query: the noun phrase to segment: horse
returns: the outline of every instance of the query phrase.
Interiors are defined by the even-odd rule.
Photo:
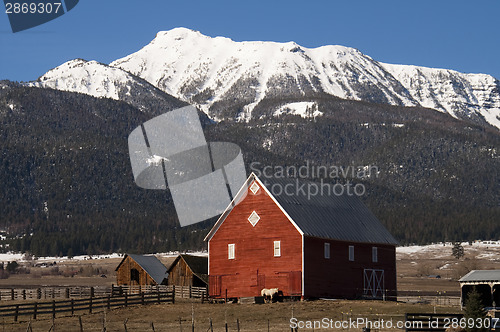
[[[265,288],[261,290],[261,296],[263,296],[265,301],[267,301],[268,297],[271,302],[273,301],[274,296],[278,294],[279,290],[278,288],[274,288],[268,289]]]

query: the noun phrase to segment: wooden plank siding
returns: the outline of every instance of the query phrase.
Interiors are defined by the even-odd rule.
[[[169,271],[168,280],[167,284],[169,285],[184,286],[205,287],[206,283],[193,273],[192,269],[191,269],[183,258],[179,258],[172,266]]]
[[[129,256],[127,256],[116,271],[117,281],[117,285],[131,285],[129,286],[138,285],[155,285],[157,284],[145,270],[136,262]],[[138,281],[132,280],[132,270],[134,269],[138,271]]]
[[[254,195],[248,188],[246,194],[233,209],[209,242],[209,252],[210,296],[217,298],[222,298],[226,296],[226,289],[228,297],[242,297],[259,296],[262,288],[279,288],[285,296],[301,295],[302,241],[301,235],[267,193],[262,188]],[[254,210],[259,215],[260,219],[254,227],[247,219]],[[235,244],[235,259],[228,259],[228,244]],[[281,253],[279,257],[274,257],[274,241],[280,241]]]
[[[304,258],[304,287],[305,297],[328,297],[351,298],[359,298],[363,296],[364,274],[364,270],[369,269],[384,270],[384,287],[387,296],[396,296],[396,272],[395,247],[391,245],[386,245],[363,243],[353,243],[305,236],[304,241],[305,249]],[[324,257],[324,243],[330,243],[330,259]],[[372,262],[372,248],[377,246],[378,258],[378,262]],[[349,246],[354,246],[354,261],[349,261]]]

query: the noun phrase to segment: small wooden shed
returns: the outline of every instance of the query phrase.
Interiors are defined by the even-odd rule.
[[[169,276],[168,281],[168,285],[201,287],[208,287],[208,257],[204,256],[197,256],[185,254],[179,254],[167,271]]]
[[[473,270],[464,276],[459,280],[461,288],[461,304],[464,306],[470,292],[475,288],[481,295],[482,302],[485,307],[500,307],[500,270]]]
[[[167,269],[155,256],[149,255],[142,255],[126,254],[116,269],[117,279],[117,285],[127,285],[131,286],[138,285],[159,285],[166,284],[167,280]]]

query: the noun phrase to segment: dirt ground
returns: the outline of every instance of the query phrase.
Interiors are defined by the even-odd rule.
[[[196,302],[185,300],[173,304],[151,305],[117,309],[107,312],[81,315],[83,331],[103,331],[103,324],[107,331],[125,331],[124,321],[127,321],[127,331],[154,331],[168,331],[192,331],[192,321],[194,320],[195,331],[209,331],[211,318],[213,331],[225,331],[225,323],[228,322],[228,331],[237,331],[237,319],[241,331],[268,331],[268,323],[270,331],[291,331],[291,317],[297,318],[296,323],[310,321],[322,321],[326,319],[330,322],[327,328],[315,328],[314,331],[331,331],[330,326],[334,327],[335,322],[344,322],[355,321],[359,318],[377,322],[391,320],[394,325],[404,320],[404,313],[411,312],[439,312],[454,313],[461,309],[441,306],[435,307],[429,305],[374,301],[319,300],[313,301],[258,304],[212,304]],[[67,332],[80,331],[78,316],[73,317],[58,317],[54,320],[55,330]],[[16,323],[10,318],[0,322],[0,331],[26,331],[30,321],[26,320]],[[32,331],[49,331],[53,323],[51,317],[47,317],[31,322]],[[347,328],[346,331],[360,331],[363,326],[359,328]],[[395,329],[380,329],[380,331],[390,331]]]
[[[419,303],[406,303],[371,301],[325,300],[263,304],[203,304],[186,300],[178,300],[174,305],[168,304],[131,307],[81,315],[83,331],[105,331],[124,331],[126,320],[127,331],[192,331],[191,324],[194,320],[195,331],[210,331],[210,319],[214,331],[225,331],[225,321],[228,325],[228,331],[237,331],[237,320],[241,331],[268,331],[268,323],[270,331],[290,331],[290,320],[292,316],[299,322],[315,321],[323,323],[322,318],[335,323],[362,318],[372,321],[391,320],[394,324],[404,320],[404,312],[450,313],[461,312],[458,306],[437,306]],[[500,269],[500,246],[465,246],[465,257],[458,260],[451,255],[451,246],[435,246],[422,250],[418,249],[398,251],[397,258],[398,289],[399,293],[417,294],[444,294],[450,296],[459,296],[460,288],[457,280],[470,269]],[[60,286],[109,286],[116,282],[115,269],[122,258],[110,258],[106,259],[57,261],[58,270],[66,272],[62,275],[51,275],[47,273],[52,267],[32,267],[29,275],[13,275],[7,279],[0,279],[0,288],[17,287]],[[60,315],[53,322],[51,317],[42,317],[30,323],[27,316],[23,316],[21,322],[14,322],[12,317],[0,319],[0,331],[27,331],[29,323],[33,331],[48,331],[55,324],[51,331],[80,331],[78,316],[68,317]],[[315,327],[314,331],[326,331],[335,329]],[[172,258],[160,257],[166,264]],[[393,331],[396,329],[378,329],[378,331]],[[72,277],[70,271],[80,271]],[[360,328],[343,329],[360,331]],[[9,302],[1,301],[0,305]]]

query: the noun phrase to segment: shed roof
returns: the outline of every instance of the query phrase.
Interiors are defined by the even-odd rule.
[[[287,215],[302,234],[314,237],[346,241],[396,245],[398,243],[394,238],[373,214],[356,195],[348,195],[347,190],[341,195],[336,194],[332,185],[325,183],[316,183],[300,179],[290,178],[259,178],[252,172],[242,188],[229,207],[219,219],[205,239],[209,240],[220,226],[232,209],[234,203],[246,193],[246,189],[256,180],[260,186],[264,186],[267,192]],[[318,193],[314,195],[312,191],[318,189]]]
[[[472,270],[459,280],[459,282],[500,282],[500,270]]]
[[[169,273],[181,258],[185,261],[193,273],[195,275],[203,281],[208,284],[208,257],[204,256],[198,256],[186,254],[180,254],[170,266],[167,271]]]
[[[138,265],[146,271],[156,283],[161,284],[164,280],[168,276],[167,269],[155,256],[151,255],[146,255],[126,254],[116,269],[117,271],[121,265],[125,260],[127,256],[134,260]]]

